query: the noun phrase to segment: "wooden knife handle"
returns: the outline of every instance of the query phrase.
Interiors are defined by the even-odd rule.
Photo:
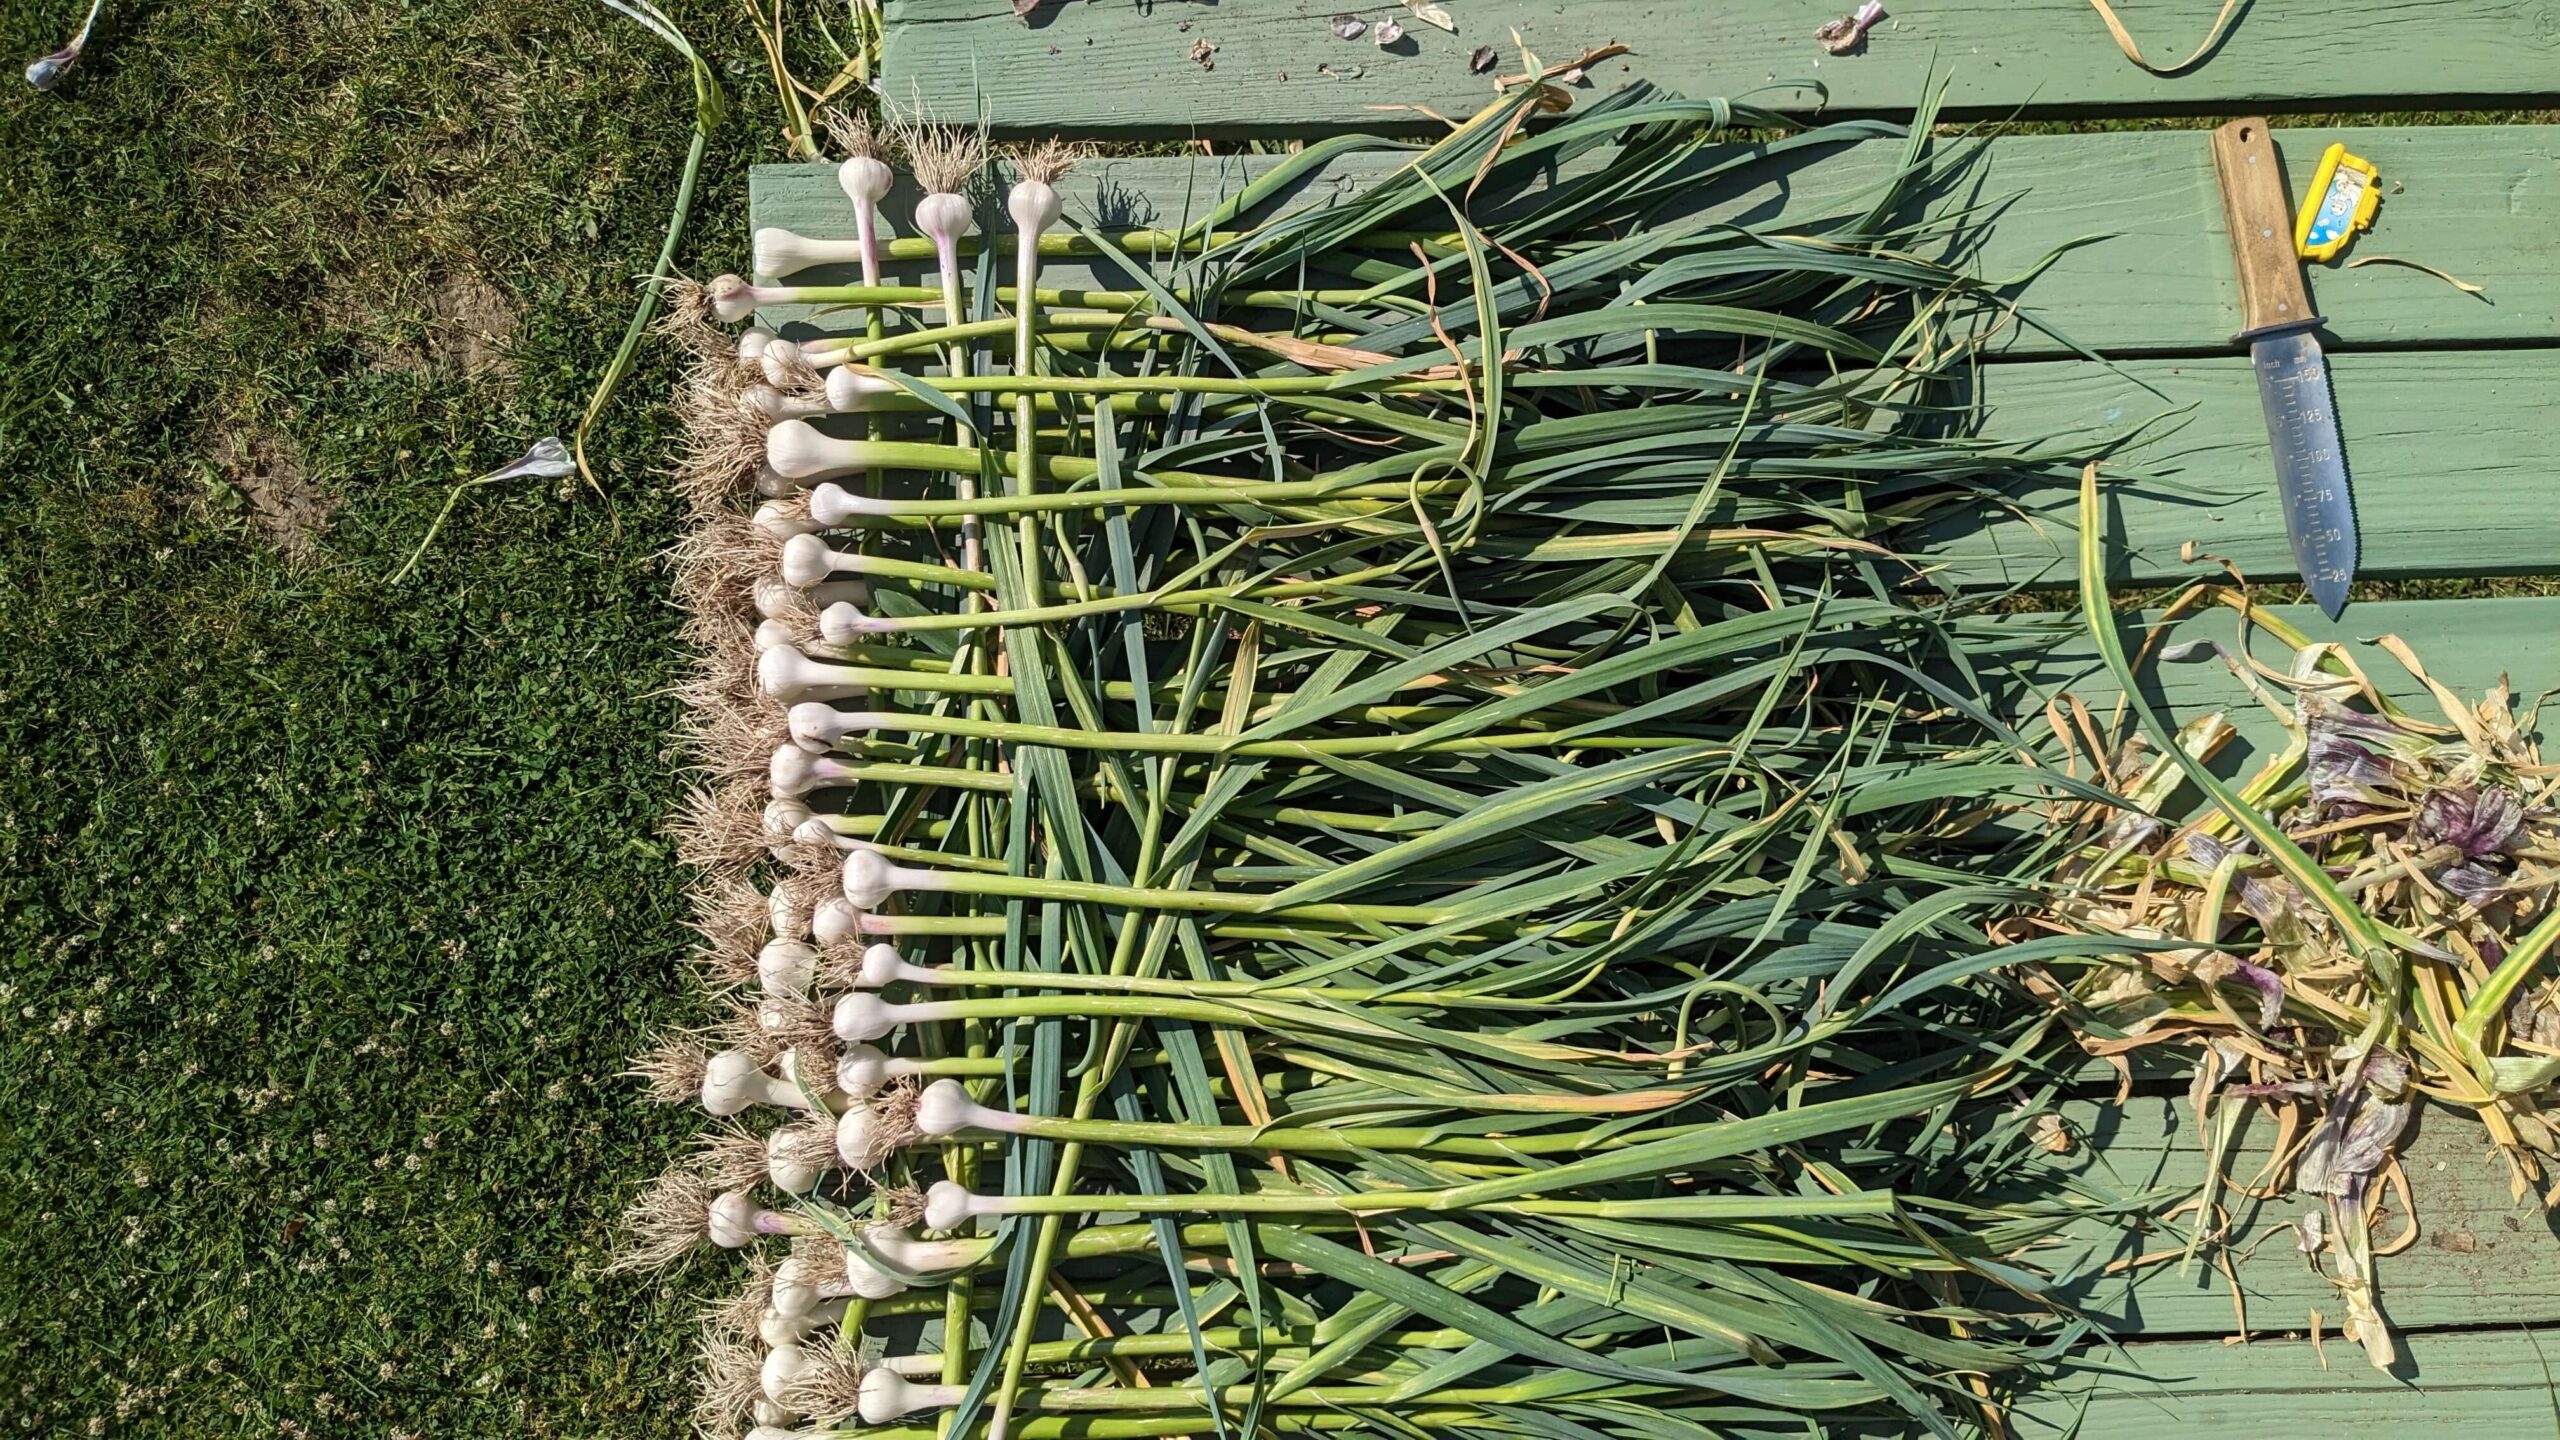
[[[2296,328],[2318,322],[2308,297],[2294,237],[2294,220],[2279,161],[2263,116],[2234,120],[2213,132],[2211,144],[2223,208],[2243,297],[2244,335],[2270,329]]]

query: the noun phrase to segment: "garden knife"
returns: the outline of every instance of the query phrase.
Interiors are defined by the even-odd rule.
[[[2279,495],[2294,559],[2313,599],[2332,620],[2340,615],[2355,568],[2358,538],[2328,372],[2314,330],[2321,322],[2311,309],[2296,248],[2290,203],[2264,118],[2234,120],[2213,133],[2212,152],[2243,299],[2244,327],[2236,338],[2248,343],[2270,438]]]

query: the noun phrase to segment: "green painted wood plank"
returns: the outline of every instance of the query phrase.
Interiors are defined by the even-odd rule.
[[[2307,267],[2314,304],[2329,323],[2323,341],[2332,351],[2385,346],[2443,348],[2480,343],[2538,343],[2560,339],[2560,234],[2560,126],[2277,128],[2274,136],[2295,194],[2307,186],[2322,149],[2336,141],[2381,167],[2385,196],[2374,226],[2336,263]],[[2229,249],[2203,131],[2000,138],[1993,142],[1973,189],[1985,197],[2017,197],[1997,212],[1977,263],[1986,278],[2012,275],[2056,247],[2090,236],[2113,237],[2069,251],[2020,297],[2080,342],[2109,354],[2206,351],[2222,346],[2237,325]],[[2394,264],[2349,265],[2375,254],[2418,260],[2485,287],[2486,297],[2472,297],[2424,272]],[[2007,349],[2013,354],[2048,353],[2052,342],[2029,330]]]
[[[1373,108],[1418,105],[1461,117],[1493,98],[1489,76],[1470,73],[1469,53],[1490,44],[1505,71],[1519,67],[1513,28],[1550,64],[1616,39],[1635,52],[1593,68],[1594,91],[1644,78],[1692,94],[1751,95],[1762,104],[1866,112],[1908,110],[1933,77],[1951,80],[1951,104],[1977,112],[2185,112],[2455,100],[2532,105],[2560,96],[2560,11],[2538,0],[2400,0],[2393,4],[2250,5],[2218,53],[2178,78],[2154,78],[2126,62],[2085,0],[1939,0],[1895,7],[1859,55],[1830,58],[1810,38],[1815,25],[1855,7],[1773,0],[1449,0],[1455,36],[1409,20],[1395,50],[1336,38],[1327,23],[1339,0],[1264,0],[1224,6],[1132,4],[1122,0],[1046,0],[1024,25],[1008,0],[887,0],[886,94],[917,97],[943,115],[988,114],[1000,128],[1108,135],[1308,132],[1415,122],[1418,116]],[[2154,61],[2174,61],[2203,38],[2221,0],[2130,0],[2118,8]],[[1202,41],[1217,47],[1205,67],[1191,57]]]
[[[2366,577],[2524,574],[2560,567],[2560,549],[2536,498],[2536,480],[2560,472],[2560,350],[2371,353],[2335,356],[2330,367],[2362,536],[2359,573]],[[2179,555],[2187,541],[2230,560],[2255,580],[2291,580],[2293,566],[2276,497],[2261,405],[2244,356],[2130,363],[2114,369],[2082,362],[1990,367],[1982,376],[1986,434],[2015,437],[2086,436],[2090,445],[2161,416],[2178,427],[2126,450],[2105,471],[2112,533],[2124,538],[2114,569],[2122,577],[2147,582],[2196,573]],[[2072,583],[2076,481],[1927,525],[1899,540],[1969,583]]]
[[[2109,1364],[2094,1359],[2021,1401],[2011,1419],[2019,1440],[2206,1440],[2275,1434],[2334,1440],[2523,1440],[2560,1434],[2560,1331],[2517,1329],[2405,1336],[2405,1365],[2391,1374],[2375,1370],[2333,1333],[2326,1339],[2327,1369],[2306,1339],[2265,1340],[2239,1347],[2212,1341],[2133,1345]]]
[[[1988,279],[2021,275],[2058,248],[2074,245],[2019,298],[2073,340],[2113,355],[2227,350],[2238,305],[2203,133],[2151,132],[2006,138],[1994,141],[1949,202],[1991,207],[1992,220],[1965,237],[1970,267]],[[2305,183],[2321,148],[2335,138],[2382,167],[2388,193],[2377,227],[2345,258],[2391,253],[2429,263],[2489,288],[2484,301],[2406,266],[2313,267],[2314,300],[2329,319],[2331,348],[2560,342],[2560,138],[2560,125],[2279,131],[2277,139],[2297,184]],[[1076,213],[1133,226],[1176,224],[1278,162],[1273,156],[1113,158],[1086,165],[1067,184]],[[1809,221],[1844,208],[1884,174],[1886,146],[1844,147],[1807,162],[1761,167],[1748,183],[1701,191],[1702,212],[1756,223]],[[754,222],[828,237],[850,233],[852,215],[826,166],[758,166],[751,180]],[[1336,165],[1285,203],[1314,203],[1372,182],[1391,162],[1358,156]],[[2024,358],[2068,353],[2044,330],[2019,325],[2001,334],[1998,353]]]
[[[2401,1151],[2422,1225],[2414,1248],[2377,1261],[2384,1310],[2397,1329],[2560,1322],[2560,1233],[2531,1197],[2511,1199],[2508,1167],[2490,1152],[2478,1122],[2443,1107],[2427,1107]],[[2188,1271],[2175,1259],[2105,1275],[2104,1266],[2183,1247],[2190,1216],[2138,1229],[2113,1222],[2083,1224],[2031,1258],[2045,1271],[2080,1277],[2059,1288],[2059,1296],[2121,1338],[2237,1335],[2241,1323],[2230,1283],[2208,1263]],[[2100,1193],[2132,1196],[2158,1190],[2183,1198],[2198,1191],[2206,1171],[2205,1151],[2185,1100],[2138,1095],[2121,1106],[2100,1101],[2071,1101],[2058,1112],[2083,1143],[2052,1169]],[[2333,1338],[2343,1310],[2330,1283],[2310,1269],[2283,1228],[2314,1207],[2300,1196],[2262,1202],[2227,1193],[2235,1271],[2250,1333],[2303,1333],[2316,1306]],[[2245,1181],[2256,1176],[2268,1157],[2279,1127],[2261,1111],[2245,1118],[2224,1174]],[[2396,1216],[2382,1233],[2398,1233]]]

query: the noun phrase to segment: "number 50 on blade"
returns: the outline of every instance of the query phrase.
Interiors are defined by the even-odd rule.
[[[2270,439],[2278,490],[2293,556],[2315,602],[2334,620],[2343,608],[2357,560],[2357,533],[2344,455],[2324,356],[2313,332],[2320,319],[2311,309],[2294,240],[2290,204],[2264,118],[2252,117],[2231,122],[2213,133],[2212,152],[2243,297],[2244,327],[2238,338],[2248,341]]]

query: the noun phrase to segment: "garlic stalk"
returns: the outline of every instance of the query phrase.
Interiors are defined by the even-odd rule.
[[[788,705],[807,701],[855,698],[868,693],[868,686],[848,673],[855,668],[816,661],[791,646],[777,646],[760,651],[756,664],[757,684],[763,694]]]
[[[844,1047],[838,1062],[838,1084],[849,1095],[867,1099],[893,1081],[929,1073],[926,1067],[936,1062],[906,1057],[892,1056],[867,1043],[854,1043]]]
[[[860,1387],[859,1416],[865,1424],[884,1425],[923,1409],[952,1407],[958,1404],[967,1388],[961,1384],[913,1382],[888,1367],[875,1367],[864,1374]]]
[[[833,137],[848,156],[837,168],[838,184],[854,208],[858,257],[865,286],[880,285],[883,253],[878,230],[878,208],[894,184],[894,175],[883,154],[882,139],[866,114],[846,114],[841,123],[832,125]],[[877,311],[872,314],[876,335]]]
[[[1054,140],[1015,150],[1010,157],[1020,177],[1008,193],[1007,208],[1016,228],[1016,334],[1012,361],[1017,380],[1028,381],[1037,374],[1038,299],[1037,294],[1041,237],[1059,220],[1063,207],[1055,186],[1081,154],[1075,147]],[[1015,396],[1015,494],[1027,497],[1036,490],[1040,474],[1036,397],[1026,388]],[[1024,586],[1031,596],[1043,595],[1040,517],[1027,511],[1017,515]]]
[[[872,247],[862,240],[830,240],[811,237],[778,227],[759,227],[752,236],[753,269],[758,276],[778,279],[820,265],[853,263],[871,260],[873,272],[865,275],[865,284],[876,284],[877,259]]]
[[[907,130],[903,137],[915,178],[926,193],[915,208],[915,228],[934,244],[945,324],[957,325],[967,317],[961,285],[958,242],[975,224],[971,206],[962,192],[976,176],[984,160],[984,133],[967,127],[920,125]],[[971,570],[983,569],[983,536],[974,520],[962,521],[962,566]],[[946,371],[957,379],[971,374],[970,353],[966,344],[954,340],[945,350]],[[974,470],[955,479],[954,494],[965,500],[976,497]],[[974,447],[978,441],[967,424],[954,421],[954,439],[960,445]]]

